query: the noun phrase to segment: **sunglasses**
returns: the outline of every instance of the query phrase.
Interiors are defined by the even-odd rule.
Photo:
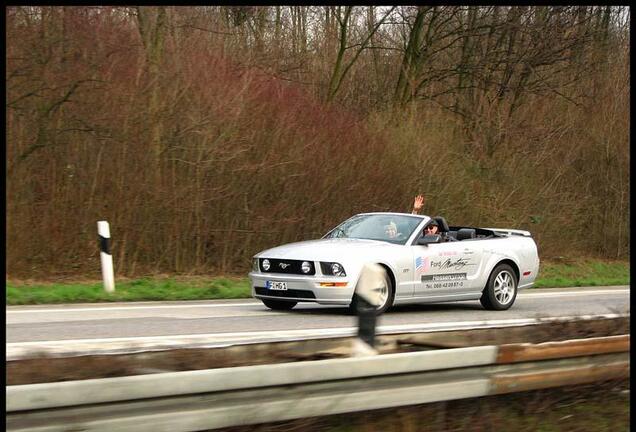
[[[424,229],[429,230],[433,230],[435,228],[439,228],[436,226],[429,226]]]

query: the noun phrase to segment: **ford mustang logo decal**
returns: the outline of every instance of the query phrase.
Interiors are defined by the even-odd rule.
[[[279,263],[279,265],[282,269],[286,269],[286,268],[291,265],[288,263]]]

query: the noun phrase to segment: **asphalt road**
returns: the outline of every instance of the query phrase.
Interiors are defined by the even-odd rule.
[[[36,343],[44,341],[90,341],[94,343],[125,338],[151,339],[188,337],[247,338],[265,334],[276,340],[276,335],[313,333],[325,335],[343,330],[351,331],[357,324],[357,318],[347,313],[348,309],[300,303],[291,312],[277,312],[267,309],[259,300],[223,300],[217,301],[157,302],[31,306],[6,306],[6,328],[7,344]],[[485,311],[478,302],[464,302],[398,306],[380,317],[378,323],[379,328],[398,330],[459,325],[466,327],[479,322],[512,322],[530,318],[564,317],[629,313],[629,286],[556,289],[532,289],[520,292],[513,307],[506,311]]]

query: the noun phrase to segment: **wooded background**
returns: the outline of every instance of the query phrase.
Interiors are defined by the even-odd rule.
[[[540,257],[577,256],[623,259],[629,255],[629,7],[504,7],[419,6],[377,7],[328,6],[192,7],[23,7],[6,8],[7,277],[100,276],[96,221],[110,221],[116,274],[129,276],[156,273],[246,274],[253,253],[282,243],[319,237],[348,216],[365,211],[410,211],[414,195],[425,193],[424,214],[445,216],[450,224],[530,229],[538,244]]]

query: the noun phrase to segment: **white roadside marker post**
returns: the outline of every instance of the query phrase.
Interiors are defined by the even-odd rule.
[[[98,228],[98,232],[100,247],[100,254],[103,282],[105,291],[111,293],[115,291],[114,280],[114,273],[112,256],[110,250],[110,233],[108,221],[97,221]]]

